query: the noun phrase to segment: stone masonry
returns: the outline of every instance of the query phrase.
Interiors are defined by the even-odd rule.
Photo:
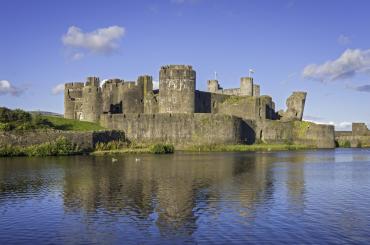
[[[86,83],[69,83],[65,85],[65,92],[64,101],[66,118],[96,122],[108,128],[123,130],[129,139],[140,142],[161,141],[177,144],[198,144],[254,143],[258,141],[267,142],[300,142],[321,147],[334,147],[334,126],[320,125],[310,126],[309,135],[299,135],[291,133],[293,122],[303,124],[302,120],[306,97],[306,92],[293,92],[286,102],[287,107],[286,111],[276,112],[273,98],[267,95],[261,95],[260,86],[250,77],[241,77],[240,82],[240,88],[223,89],[218,80],[207,80],[208,91],[202,91],[196,90],[196,73],[190,65],[168,65],[161,67],[159,74],[159,89],[153,91],[153,81],[151,76],[147,75],[139,76],[136,81],[127,81],[120,79],[111,79],[101,85],[98,77],[88,77]],[[305,137],[309,137],[305,142]]]

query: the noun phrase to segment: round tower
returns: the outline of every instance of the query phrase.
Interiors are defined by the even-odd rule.
[[[253,78],[251,77],[242,77],[240,81],[240,95],[245,96],[253,96]]]
[[[159,113],[194,113],[195,109],[195,95],[196,73],[192,68],[192,66],[184,65],[170,65],[161,67],[159,78],[160,79],[159,86]]]
[[[216,93],[220,89],[218,80],[208,80],[207,82],[208,88],[208,92]]]
[[[83,98],[82,111],[81,120],[86,121],[94,122],[98,122],[102,109],[102,94],[100,86],[100,82],[99,78],[95,77],[88,77],[84,88],[83,89]]]
[[[84,83],[67,83],[65,84],[64,95],[64,117],[70,119],[76,119],[76,110],[75,112],[76,103],[82,99],[82,92],[84,85]]]

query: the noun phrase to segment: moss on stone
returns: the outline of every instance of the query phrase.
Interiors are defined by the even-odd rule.
[[[245,97],[237,96],[230,96],[221,103],[226,104],[236,104],[240,102],[241,100],[245,99]]]
[[[308,130],[312,124],[311,122],[303,121],[295,121],[293,125],[294,129],[294,131],[299,138],[303,138],[306,134]]]

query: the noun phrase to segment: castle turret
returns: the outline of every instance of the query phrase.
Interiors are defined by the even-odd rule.
[[[159,86],[159,113],[194,113],[195,109],[195,95],[196,73],[192,68],[192,66],[184,65],[170,65],[161,67],[160,73],[159,75],[160,79]]]
[[[240,81],[240,95],[245,96],[253,96],[253,78],[251,77],[242,77]]]
[[[119,91],[120,85],[121,87],[124,82],[125,81],[118,79],[108,79],[102,86],[102,113],[106,113],[110,112],[111,113],[121,113],[122,111],[122,100],[119,96]]]
[[[153,81],[152,76],[147,75],[143,75],[138,77],[138,86],[141,86],[143,89],[143,96],[145,97],[148,93],[152,92],[153,88]]]
[[[88,77],[84,88],[83,89],[83,94],[82,113],[81,120],[86,121],[94,122],[98,122],[99,120],[100,115],[102,111],[102,94],[100,86],[100,82],[99,78],[95,77]]]
[[[217,80],[208,80],[207,82],[208,88],[208,92],[210,92],[214,93],[218,92],[220,88],[219,83],[219,81]]]
[[[82,93],[84,85],[84,83],[67,83],[65,84],[64,97],[64,117],[70,119],[78,119],[76,115],[76,111],[80,106],[82,102]]]
[[[260,96],[260,85],[254,84],[253,85],[253,96],[258,96],[256,97]]]

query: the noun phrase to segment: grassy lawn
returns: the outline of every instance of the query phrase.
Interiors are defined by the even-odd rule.
[[[101,130],[105,129],[98,124],[96,123],[80,121],[76,120],[68,119],[62,117],[54,116],[44,116],[43,114],[42,118],[46,119],[53,124],[53,128],[60,130],[77,131],[86,131]]]

